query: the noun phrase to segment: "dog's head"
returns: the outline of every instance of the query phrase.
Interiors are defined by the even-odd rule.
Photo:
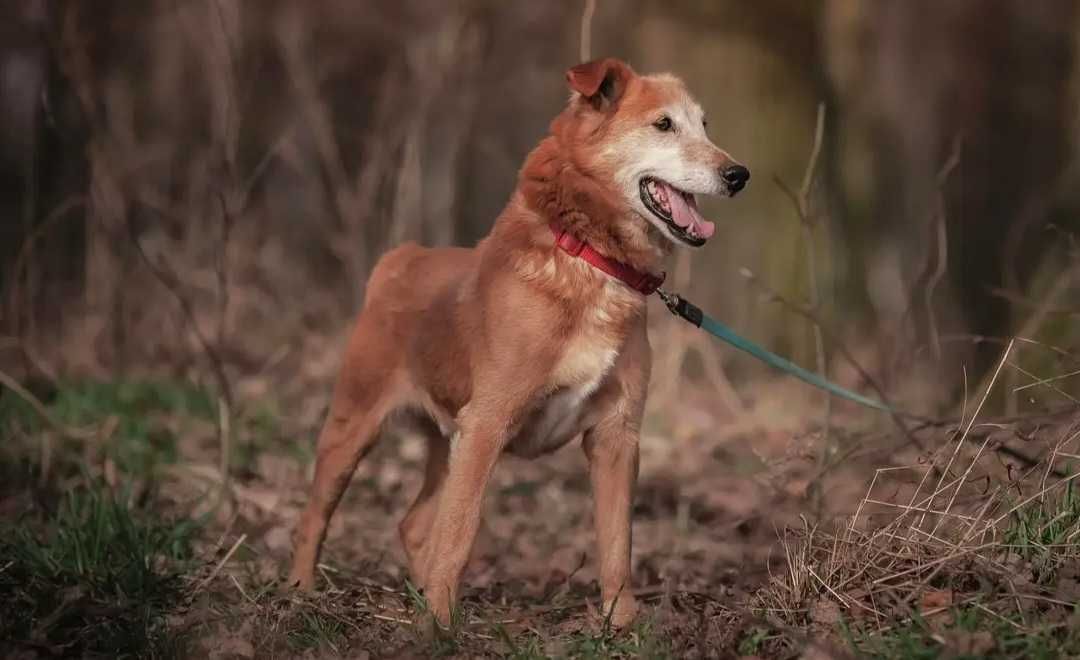
[[[662,235],[675,244],[699,247],[714,233],[715,226],[698,212],[695,194],[734,196],[745,187],[751,173],[708,138],[703,110],[679,79],[666,74],[638,76],[629,65],[611,57],[571,67],[566,76],[572,94],[569,107],[554,122],[553,131],[568,152],[577,168],[611,186],[630,210],[656,227]]]

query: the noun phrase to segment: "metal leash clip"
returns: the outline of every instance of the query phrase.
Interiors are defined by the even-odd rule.
[[[668,308],[672,314],[680,317],[698,327],[701,326],[703,319],[703,313],[701,309],[674,293],[669,293],[658,287],[656,292]]]
[[[678,315],[677,308],[678,304],[681,300],[678,294],[669,294],[661,288],[657,288],[656,292],[672,314]]]

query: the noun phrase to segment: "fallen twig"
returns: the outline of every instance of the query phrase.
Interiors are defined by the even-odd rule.
[[[220,572],[223,567],[229,560],[240,546],[247,538],[247,533],[242,533],[230,548],[226,554],[209,575],[194,588],[195,592],[199,591],[212,581]]]

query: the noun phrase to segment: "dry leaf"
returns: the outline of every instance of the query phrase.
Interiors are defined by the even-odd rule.
[[[950,656],[977,657],[984,656],[996,648],[996,642],[992,634],[988,631],[981,631],[973,632],[969,631],[955,630],[946,634],[946,654]]]
[[[950,607],[953,603],[953,594],[952,590],[945,590],[931,589],[923,593],[920,599],[919,609],[921,614],[926,614],[932,611]]]
[[[829,626],[834,625],[840,621],[842,617],[842,612],[840,607],[836,602],[824,597],[819,599],[809,608],[809,616],[811,620],[816,623]]]
[[[954,595],[952,590],[930,589],[921,595],[919,602],[919,612],[926,618],[928,623],[936,630],[940,630],[954,623],[954,617],[949,608],[954,604]]]

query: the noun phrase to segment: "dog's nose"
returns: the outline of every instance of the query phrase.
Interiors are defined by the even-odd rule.
[[[733,165],[723,170],[722,176],[727,185],[729,190],[729,194],[734,195],[744,188],[750,177],[750,171],[745,167],[741,165]]]

